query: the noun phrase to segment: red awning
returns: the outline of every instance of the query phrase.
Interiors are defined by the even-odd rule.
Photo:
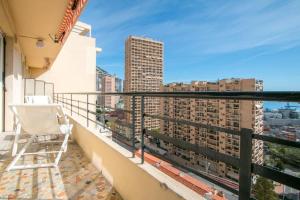
[[[88,0],[69,0],[68,6],[61,24],[60,25],[59,29],[55,36],[56,41],[62,43],[63,43],[71,31],[73,27],[76,22],[78,17],[79,17],[81,12],[86,4]]]

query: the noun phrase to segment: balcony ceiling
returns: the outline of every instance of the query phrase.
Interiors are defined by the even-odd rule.
[[[57,32],[66,12],[69,0],[53,0],[49,1],[43,0],[0,0],[0,11],[1,13],[3,10],[2,17],[0,13],[1,20],[0,24],[2,29],[9,35],[14,36],[19,43],[25,58],[26,67],[34,67],[41,68],[50,66],[62,47],[62,43],[54,43],[49,34],[53,37]],[[35,38],[40,38],[44,40],[44,47],[39,49],[36,45],[37,39]],[[3,16],[6,20],[5,22],[1,19]]]

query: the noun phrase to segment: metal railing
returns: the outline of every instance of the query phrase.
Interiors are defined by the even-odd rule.
[[[121,96],[131,98],[131,110],[123,110],[131,115],[132,122],[125,125],[132,129],[131,144],[131,149],[134,157],[136,149],[141,148],[141,162],[144,163],[144,154],[146,146],[145,141],[146,135],[172,144],[179,148],[187,150],[227,164],[239,169],[239,186],[238,190],[224,183],[219,182],[207,175],[199,172],[197,170],[183,166],[181,167],[204,178],[213,183],[239,196],[239,199],[250,199],[254,197],[251,194],[251,187],[252,175],[258,175],[293,188],[300,190],[300,178],[269,167],[252,162],[252,141],[256,140],[273,143],[289,147],[300,148],[300,143],[253,132],[252,129],[241,128],[236,130],[183,119],[172,118],[168,116],[150,114],[145,112],[145,98],[177,98],[204,99],[229,100],[268,101],[300,102],[300,92],[154,92],[110,93],[91,92],[87,93],[56,93],[54,96],[56,103],[61,103],[71,111],[71,114],[76,113],[86,119],[86,125],[89,126],[89,121],[105,127],[105,123],[101,123],[96,119],[89,118],[90,114],[97,116],[101,115],[105,117],[105,108],[101,114],[89,109],[90,105],[103,108],[104,106],[97,103],[93,103],[89,102],[89,96]],[[239,157],[237,157],[222,153],[203,146],[174,138],[156,131],[150,130],[145,126],[145,118],[157,119],[182,125],[186,125],[198,128],[203,128],[215,131],[223,132],[230,135],[239,136],[240,144],[239,153]],[[140,106],[141,128],[140,147],[136,146],[136,123],[137,109],[136,111],[137,98],[139,98]],[[168,158],[158,155],[163,159],[169,161],[173,164],[181,166],[180,164]],[[73,97],[75,96],[81,96],[80,100]],[[80,110],[87,113],[85,114],[80,113]]]

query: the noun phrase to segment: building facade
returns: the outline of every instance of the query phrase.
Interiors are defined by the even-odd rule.
[[[163,76],[163,43],[152,39],[132,36],[131,36],[126,40],[125,49],[125,79],[124,92],[159,92],[162,84]],[[158,114],[160,107],[160,103],[159,99],[155,98],[145,98],[145,112],[149,114]],[[136,116],[136,134],[139,135],[141,131],[140,127],[141,123],[140,119],[141,117],[140,112],[141,104],[140,99],[136,99],[136,106],[135,110]],[[158,129],[160,125],[159,124],[159,120],[151,119],[145,119],[145,127],[152,129]],[[132,100],[128,98],[125,98],[125,110],[132,110]],[[131,115],[127,113],[126,117],[126,121],[130,123],[131,121]]]
[[[108,74],[108,72],[98,66],[96,68],[96,91],[102,91],[102,81],[104,76]]]
[[[202,99],[164,98],[161,103],[163,115],[178,119],[183,119],[208,125],[216,126],[236,130],[241,130],[241,128],[246,128],[251,129],[257,133],[262,133],[263,129],[263,109],[262,102],[254,101],[224,100]],[[225,133],[204,128],[198,128],[187,125],[180,125],[170,122],[161,122],[161,129],[162,133],[181,140],[209,148],[228,155],[239,157],[239,149],[240,147],[239,136],[230,135]],[[194,153],[177,147],[167,143],[161,142],[161,147],[167,150],[171,158],[186,166],[209,173],[212,173],[220,176],[238,180],[238,170],[221,162],[216,162],[203,156]],[[263,82],[253,79],[225,79],[217,82],[195,81],[189,84],[179,83],[174,83],[163,86],[161,90],[167,92],[180,91],[214,91],[218,92],[231,91],[263,91]],[[263,143],[257,141],[253,143],[253,161],[259,164],[263,162]]]
[[[116,77],[115,80],[116,84],[115,82],[115,91],[119,93],[121,93],[123,90],[123,80],[120,78]]]
[[[122,83],[122,79],[119,78],[114,75],[109,74],[108,72],[99,67],[97,67],[96,70],[96,79],[97,91],[99,91],[103,93],[110,93],[121,92],[123,91],[119,88],[122,88],[122,84],[120,84],[120,82]],[[120,97],[118,96],[114,96],[110,95],[100,96],[100,94],[97,98],[98,105],[99,104],[104,106],[108,109],[112,109],[116,108],[116,104],[119,103],[120,99]]]

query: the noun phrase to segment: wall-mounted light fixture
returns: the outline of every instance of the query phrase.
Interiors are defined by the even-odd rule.
[[[44,42],[43,39],[37,39],[36,43],[36,47],[41,48],[45,47],[44,46]]]
[[[23,35],[18,35],[17,37],[27,38],[31,39],[36,40],[36,47],[39,48],[43,48],[45,46],[44,41],[44,39],[36,37],[34,37]]]

